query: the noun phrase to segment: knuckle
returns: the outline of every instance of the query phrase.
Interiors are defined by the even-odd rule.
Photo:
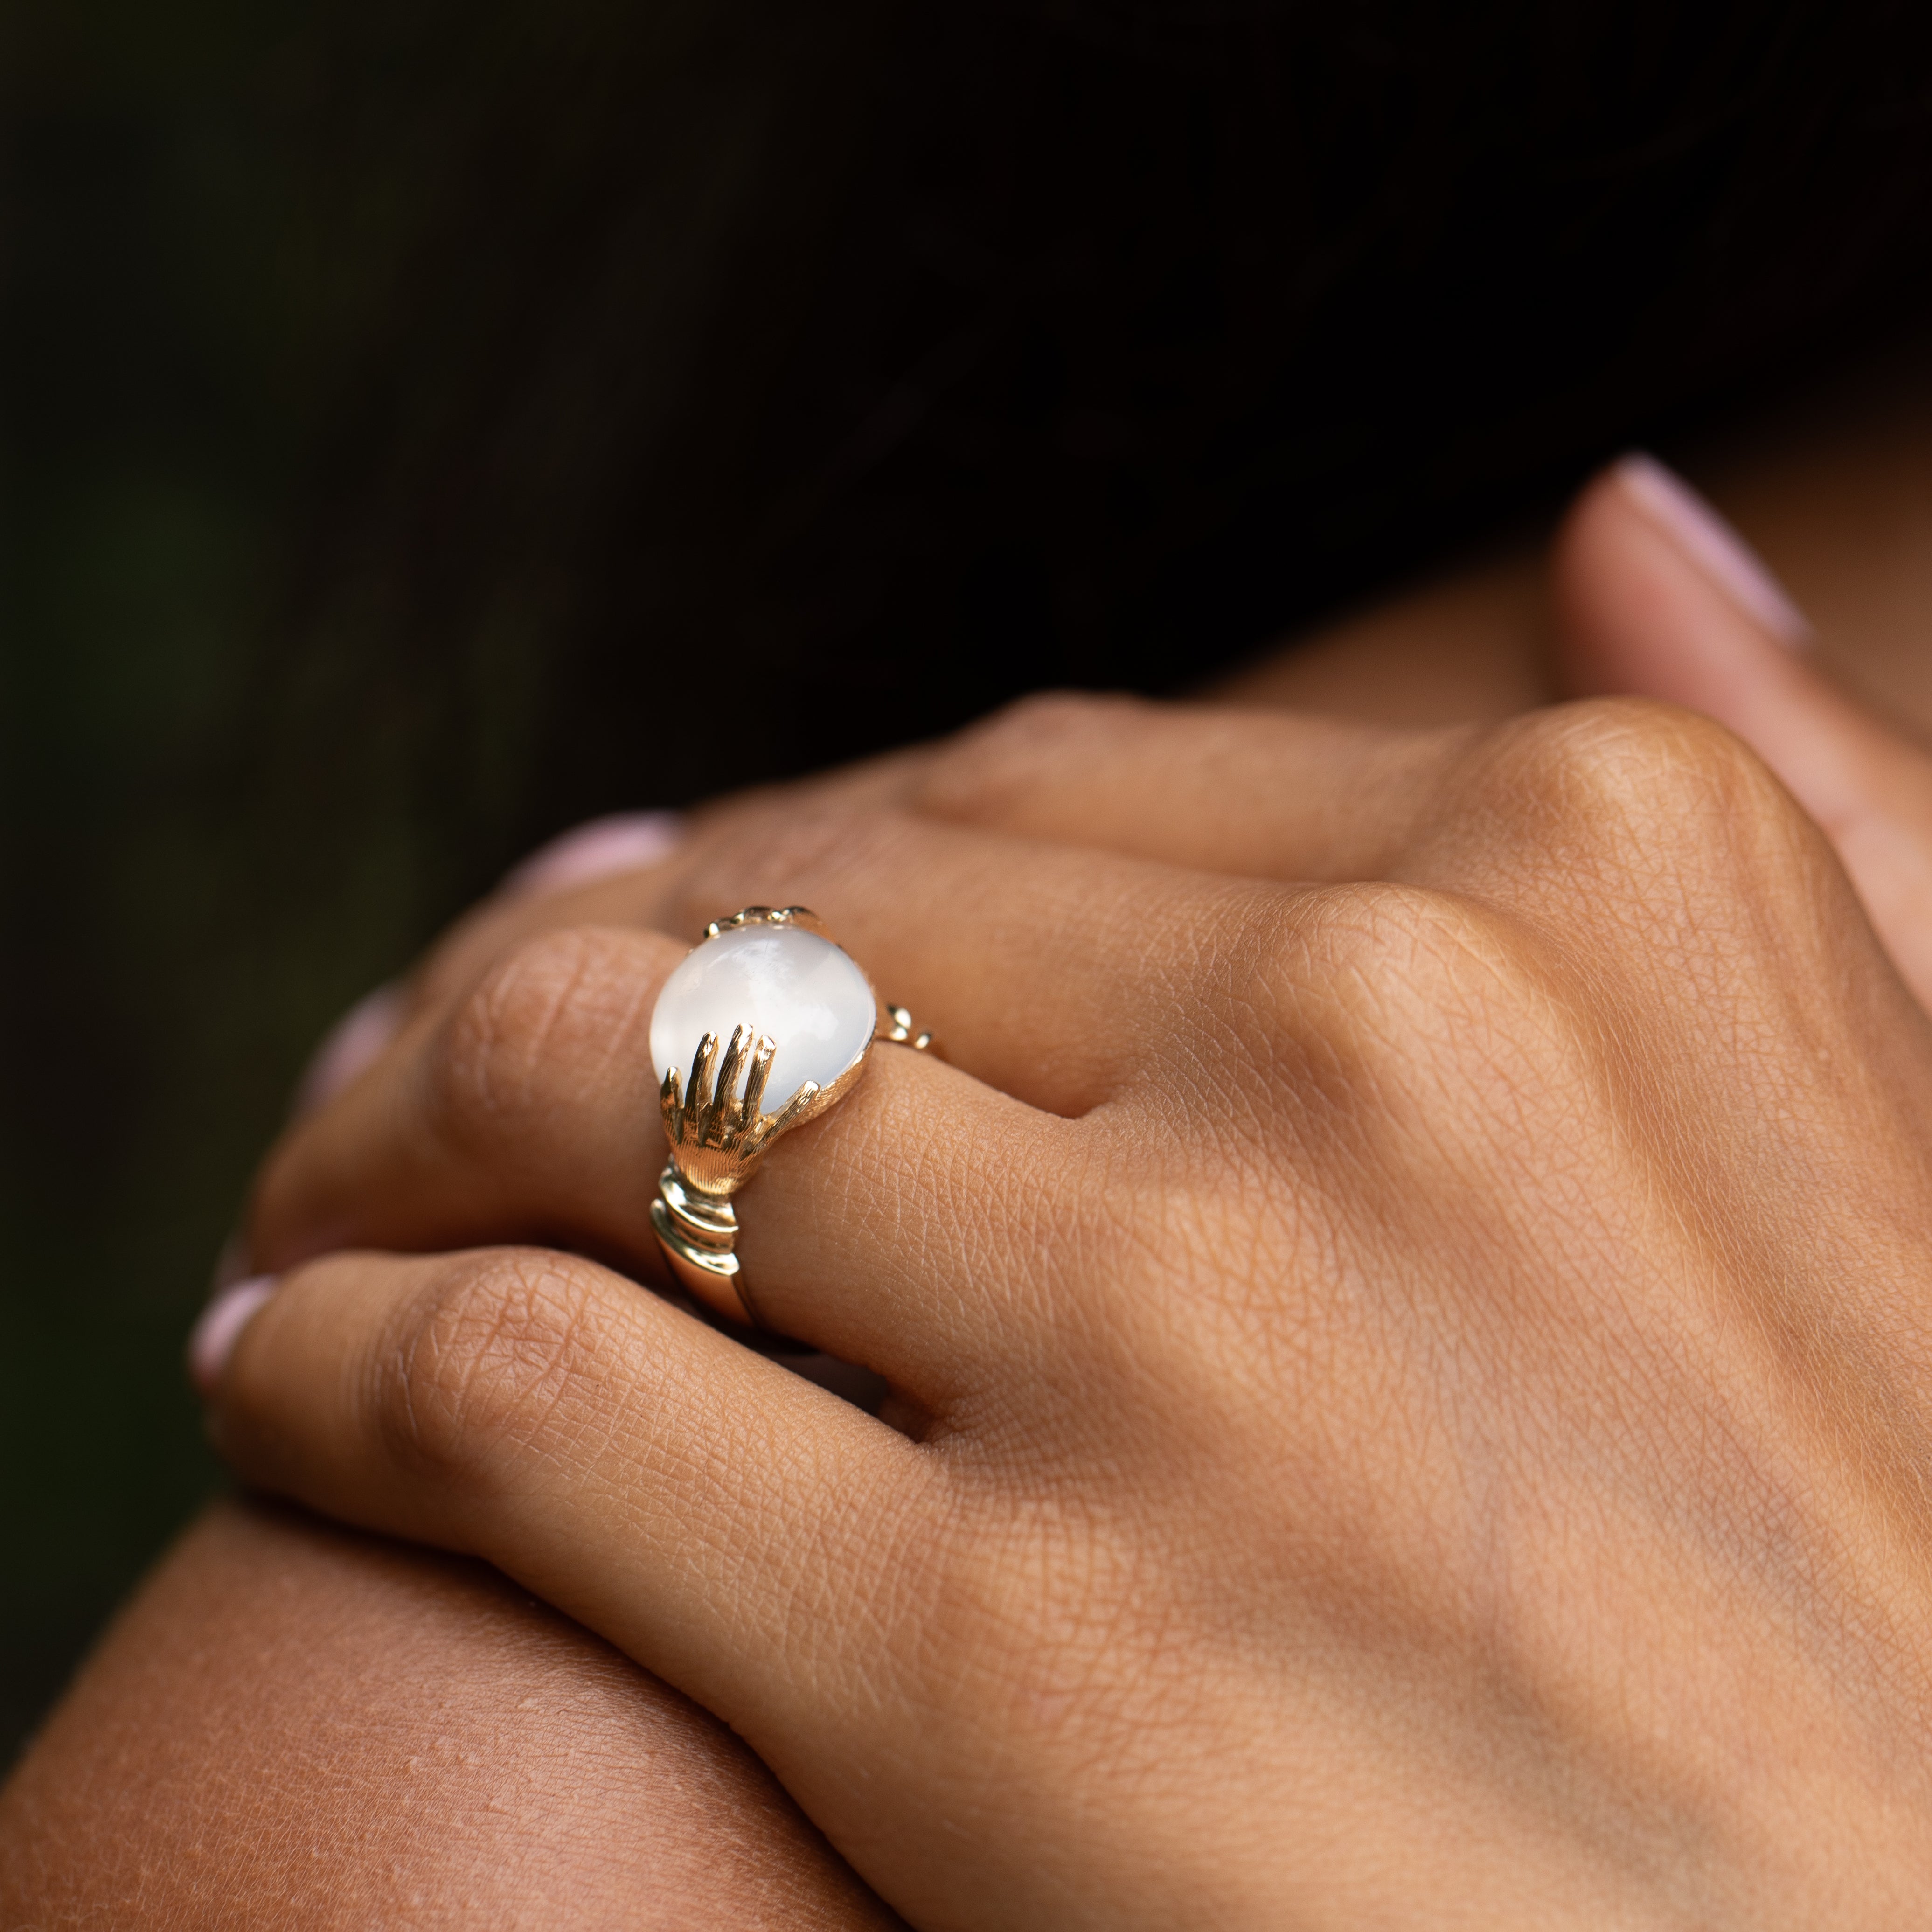
[[[942,749],[928,770],[914,801],[917,808],[938,816],[996,822],[1016,814],[1036,789],[1048,782],[1060,760],[1117,740],[1143,721],[1150,710],[1144,700],[1120,695],[1059,692],[1032,694],[1020,699],[964,731]]]
[[[506,1452],[527,1448],[562,1428],[579,1433],[599,1343],[598,1292],[586,1270],[563,1256],[537,1250],[486,1250],[449,1258],[398,1310],[375,1360],[370,1405],[377,1438],[392,1462],[445,1484],[482,1480]]]
[[[640,976],[626,954],[627,936],[596,928],[550,931],[526,940],[495,962],[451,1010],[424,1061],[428,1118],[448,1142],[468,1148],[521,1134],[546,1111],[560,1073],[580,1090],[602,1060],[637,1049]]]
[[[1250,947],[1237,997],[1261,1018],[1262,1090],[1300,1119],[1364,1120],[1377,1109],[1437,1114],[1445,1105],[1464,1112],[1484,1090],[1502,1094],[1566,1084],[1574,1075],[1579,1045],[1560,966],[1534,928],[1508,910],[1463,895],[1400,884],[1370,883],[1309,889]]]
[[[1600,799],[1631,808],[1640,808],[1660,788],[1672,802],[1714,792],[1720,800],[1750,782],[1760,768],[1754,756],[1730,730],[1700,714],[1658,702],[1606,698],[1561,707],[1534,721],[1523,736],[1531,755],[1587,800]]]
[[[1564,707],[1528,722],[1500,744],[1492,773],[1552,855],[1586,875],[1612,882],[1629,879],[1651,888],[1667,878],[1736,884],[1746,878],[1761,883],[1768,869],[1787,867],[1804,846],[1802,814],[1755,753],[1729,730],[1699,715],[1658,704],[1609,699]]]
[[[1532,934],[1504,913],[1462,895],[1412,886],[1378,884],[1324,889],[1318,896],[1307,938],[1324,985],[1339,997],[1340,1010],[1366,1018],[1373,1028],[1402,1036],[1406,1050],[1418,1028],[1434,1030],[1443,1015],[1465,1015],[1472,1007],[1536,995],[1545,986],[1544,969]]]

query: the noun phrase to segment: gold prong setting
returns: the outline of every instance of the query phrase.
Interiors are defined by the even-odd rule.
[[[934,1034],[919,1028],[909,1010],[902,1005],[884,1005],[875,1038],[882,1042],[902,1045],[916,1051],[932,1052],[940,1058]]]
[[[794,926],[830,941],[832,937],[821,920],[807,907],[793,906],[776,908],[755,906],[745,908],[724,920],[710,922],[705,928],[703,938],[712,940],[724,932],[748,926]]]

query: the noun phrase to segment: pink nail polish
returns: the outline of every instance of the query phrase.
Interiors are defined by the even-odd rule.
[[[259,1276],[236,1284],[216,1298],[203,1311],[191,1332],[186,1350],[190,1378],[203,1400],[211,1398],[243,1328],[274,1292],[278,1283],[274,1277]]]
[[[344,1090],[385,1051],[401,1024],[406,1011],[404,996],[399,987],[386,984],[368,994],[338,1022],[317,1047],[299,1080],[292,1106],[292,1117],[299,1119],[318,1109]]]
[[[530,855],[506,877],[500,891],[512,898],[552,894],[620,873],[651,866],[668,855],[683,836],[680,815],[667,811],[614,814],[592,820],[559,836]]]
[[[1615,469],[1617,480],[1634,502],[1702,573],[1746,614],[1790,648],[1802,648],[1812,640],[1813,628],[1773,574],[1730,523],[1705,499],[1674,472],[1647,454],[1636,452],[1623,458]]]

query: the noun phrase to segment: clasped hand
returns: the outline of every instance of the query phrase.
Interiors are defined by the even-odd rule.
[[[212,1400],[220,1443],[248,1477],[350,1521],[485,1556],[727,1720],[881,1894],[922,1928],[1912,1924],[1932,1883],[1932,1032],[1874,937],[1825,834],[1738,738],[1684,712],[1617,699],[1564,707],[1486,730],[1402,734],[1304,717],[1059,699],[805,791],[716,808],[668,863],[558,899],[486,910],[424,969],[410,1024],[375,1068],[290,1138],[263,1176],[251,1238],[282,1286],[243,1334]],[[943,1031],[952,1061],[883,1052],[848,1102],[775,1146],[745,1206],[740,1248],[768,1320],[891,1384],[884,1420],[850,1407],[637,1286],[662,1280],[647,1210],[664,1144],[645,1031],[658,987],[704,922],[743,903],[812,904],[874,976]]]

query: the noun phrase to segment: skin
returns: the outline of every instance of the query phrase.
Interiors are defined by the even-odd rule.
[[[355,1557],[353,1539],[329,1537],[310,1526],[239,1517],[225,1522],[220,1552],[198,1534],[174,1556],[160,1586],[140,1602],[7,1801],[0,1842],[11,1848],[5,1870],[10,1918],[34,1912],[49,1922],[62,1922],[50,1900],[56,1874],[68,1873],[62,1907],[79,1916],[109,1885],[109,1874],[90,1892],[84,1868],[62,1856],[59,1807],[43,1795],[65,1788],[89,1795],[66,1806],[67,1831],[86,1831],[91,1804],[140,1748],[116,1755],[88,1744],[93,1734],[167,1735],[173,1730],[168,1672],[100,1676],[120,1652],[136,1650],[166,1660],[178,1654],[172,1636],[206,1616],[206,1604],[286,1560],[288,1540],[308,1540],[318,1573],[334,1577],[332,1602],[352,1637],[359,1616],[373,1639],[407,1622],[407,1606],[416,1603],[442,1618],[442,1650],[466,1700],[424,1712],[419,1722],[446,1730],[472,1708],[483,1714],[466,1736],[468,1754],[488,1760],[502,1748],[489,1714],[505,1707],[495,1688],[516,1689],[520,1670],[571,1667],[608,1676],[610,1654],[567,1624],[546,1627],[541,1642],[514,1620],[503,1618],[499,1603],[469,1570],[439,1570],[433,1559],[389,1551],[379,1578]],[[1250,687],[1258,701],[1297,701],[1359,716],[1387,710],[1391,692],[1402,698],[1405,721],[1431,722],[1444,715],[1503,716],[1541,695],[1538,652],[1548,638],[1549,609],[1537,572],[1508,561],[1438,590],[1405,600],[1343,632],[1333,649],[1318,644]],[[404,1685],[385,1682],[386,1646],[380,1641],[354,1641],[355,1668],[326,1655],[307,1660],[308,1682],[271,1662],[276,1618],[290,1618],[286,1597],[257,1590],[254,1613],[264,1643],[241,1646],[224,1665],[254,1734],[302,1738],[309,1687],[320,1700],[352,1711],[381,1685],[380,1702],[404,1732],[414,1705]],[[1825,633],[1840,664],[1863,638],[1863,662],[1910,664],[1895,645],[1918,588],[1898,563],[1912,548],[1894,541],[1882,555],[1872,552],[1871,530],[1910,528],[1910,496],[1887,519],[1864,518],[1856,528],[1828,532],[1816,554],[1840,560],[1837,576],[1821,568],[1798,584],[1816,612],[1833,611],[1832,584],[1863,585],[1858,624],[1828,623]],[[233,1848],[250,1841],[273,1811],[237,1804],[230,1782],[208,1776],[232,1756],[232,1741],[206,1726],[193,1734],[204,1756],[180,1756],[174,1775],[144,1781],[142,1803],[124,1805],[117,1844],[187,1831]],[[578,1812],[592,1797],[580,1781],[550,1792],[550,1808],[526,1808],[509,1828],[509,1840],[527,1849],[468,1874],[472,1903],[526,1858],[542,1862],[550,1846],[584,1843]],[[301,1810],[329,1821],[319,1841],[352,1844],[371,1817],[394,1809],[380,1760],[365,1782],[346,1792],[335,1783],[318,1792],[283,1786]],[[446,1784],[417,1814],[439,1820],[414,1849],[416,1896],[433,1898],[446,1870],[427,1855],[447,1820],[460,1838],[478,1804],[474,1793]],[[712,1898],[709,1859],[675,1867],[688,1913],[676,1922],[755,1923],[730,1897]],[[1418,638],[1426,640],[1425,662],[1436,665],[1453,654],[1467,675],[1447,681],[1419,707],[1417,680],[1387,676],[1390,653],[1417,655]],[[447,950],[441,962],[446,980],[459,982],[506,939],[488,914]],[[622,1740],[647,1728],[657,1702],[638,1675],[628,1692],[643,1708],[606,1758],[634,1780],[649,1780],[656,1761],[644,1750],[625,1766]],[[205,1900],[144,1893],[145,1923],[211,1923]],[[795,1839],[777,1832],[760,1840],[766,1865],[810,1867],[823,1853],[800,1852]],[[1790,478],[1820,463],[1820,449],[1796,441],[1786,448],[1787,495],[1804,499]],[[717,1841],[718,1813],[670,1814],[700,1846]],[[817,1909],[866,1923],[863,1906],[839,1902],[837,1883],[826,1883]],[[550,1857],[560,1898],[574,1898],[574,1862]],[[274,1848],[286,1840],[270,1830],[251,1849],[263,1874],[274,1870]],[[1896,671],[1890,694],[1898,711],[1913,714],[1910,676]],[[1768,544],[1796,582],[1805,574],[1790,566],[1793,551]],[[301,1767],[314,1761],[284,1747],[278,1762]],[[680,1748],[693,1749],[688,1706],[676,1706],[686,1717]],[[733,1820],[727,1840],[747,1843],[742,1820]],[[1870,586],[1892,586],[1891,615]],[[662,1834],[644,1841],[668,1858],[669,1840]],[[1840,495],[1845,472],[1822,466]],[[635,1895],[670,1896],[674,1888],[662,1884]],[[577,1916],[592,1922],[593,1891]],[[514,1901],[506,1905],[500,1922],[518,1922]],[[796,1905],[790,1923],[817,1923]],[[1352,688],[1345,673],[1351,663],[1362,668]],[[302,1864],[291,1856],[276,1883]],[[259,1900],[251,1922],[268,1922]],[[1828,524],[1828,504],[1812,506]]]
[[[350,1533],[265,1504],[220,1505],[190,1531],[110,1631],[0,1803],[0,1921],[10,1926],[355,1927],[689,1927],[694,1900],[711,1923],[772,1929],[896,1924],[872,1904],[755,1759],[711,1719],[580,1629],[478,1564]]]
[[[1686,471],[1766,560],[1816,628],[1809,657],[1829,686],[1910,741],[1932,740],[1932,655],[1924,647],[1932,584],[1932,359],[1918,350],[1853,370],[1690,456]],[[1228,702],[1308,710],[1402,728],[1495,722],[1595,688],[1577,674],[1556,602],[1562,587],[1551,543],[1540,533],[1506,544],[1441,577],[1388,596],[1221,682],[1216,694]],[[1635,663],[1624,667],[1624,683],[1649,696],[1678,696],[1637,678]],[[1718,715],[1738,729],[1728,703]]]
[[[470,934],[386,1059],[290,1140],[264,1177],[254,1239],[284,1281],[246,1330],[214,1394],[219,1439],[253,1478],[352,1521],[486,1556],[732,1724],[881,1896],[932,1927],[1327,1924],[1905,1925],[1932,1881],[1932,1518],[1922,1492],[1932,1326],[1923,1298],[1932,1037],[1816,824],[1736,736],[1684,712],[1612,700],[1480,730],[1399,734],[1307,718],[1055,700],[808,796],[721,810],[666,866]],[[634,1176],[655,1145],[643,1031],[656,989],[707,908],[782,892],[816,903],[916,1008],[945,1013],[954,1065],[885,1052],[851,1100],[773,1151],[740,1247],[770,1319],[893,1384],[902,1436],[573,1255],[500,1245],[410,1260],[391,1253],[550,1235],[648,1276],[656,1264]],[[1713,688],[1748,664],[1768,735],[1814,676],[1695,564],[1620,476],[1583,502],[1560,538],[1556,606],[1571,664],[1600,683],[1676,624],[1672,666]],[[1922,981],[1898,804],[1916,753],[1872,771],[1823,713],[1809,786],[1908,978]]]

